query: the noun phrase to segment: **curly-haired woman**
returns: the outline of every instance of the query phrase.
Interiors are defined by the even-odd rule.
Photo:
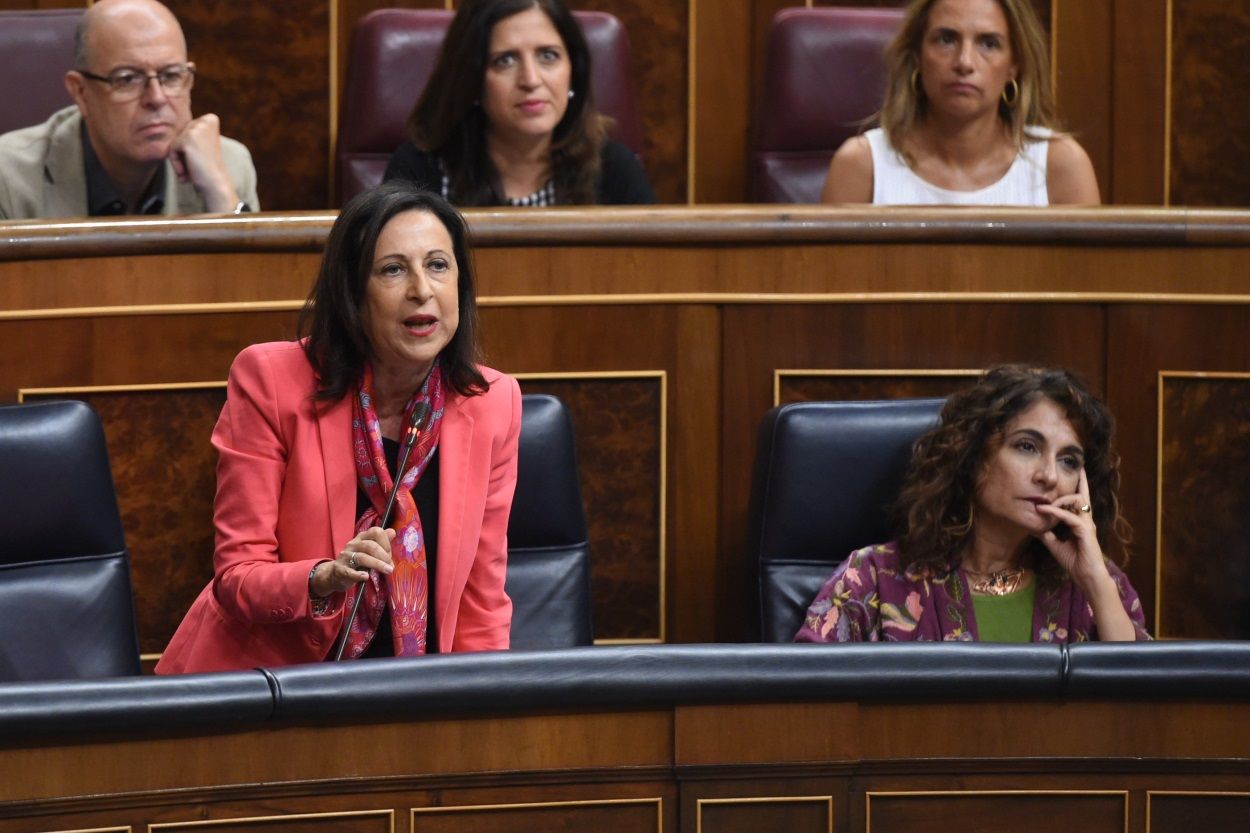
[[[989,369],[973,387],[949,398],[938,425],[918,440],[898,506],[906,520],[905,531],[897,541],[862,548],[841,563],[815,596],[796,641],[954,640],[1062,642],[1148,639],[1141,602],[1122,571],[1103,552],[1111,544],[1124,551],[1130,534],[1118,502],[1119,459],[1113,447],[1114,421],[1110,411],[1074,374],[1063,370],[1006,365]]]

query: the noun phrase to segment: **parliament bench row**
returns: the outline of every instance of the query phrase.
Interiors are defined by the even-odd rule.
[[[514,714],[528,711],[663,707],[702,703],[974,701],[1132,698],[1141,701],[1212,698],[1233,702],[1250,698],[1250,642],[1188,641],[1127,644],[1019,645],[968,643],[830,645],[759,645],[603,646],[544,651],[510,651],[292,666],[210,674],[0,684],[0,739],[63,736],[110,731],[152,734],[216,725],[233,728],[359,719],[367,714],[383,714],[402,721],[461,714]]]

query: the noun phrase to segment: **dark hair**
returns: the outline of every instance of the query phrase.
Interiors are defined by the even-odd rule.
[[[600,153],[609,120],[595,111],[591,86],[591,57],[581,28],[561,0],[462,0],[450,25],[438,61],[422,94],[408,118],[407,129],[416,147],[438,156],[448,176],[450,199],[461,206],[499,205],[504,201],[497,174],[486,148],[487,119],[480,103],[489,54],[491,33],[498,21],[534,7],[545,12],[562,39],[571,64],[570,89],[574,94],[552,136],[550,167],[559,204],[586,204],[595,203]]]
[[[1039,400],[1048,399],[1060,407],[1078,435],[1084,450],[1084,463],[1099,542],[1106,553],[1109,541],[1114,540],[1124,561],[1132,531],[1121,514],[1117,492],[1119,485],[1119,457],[1114,448],[1114,418],[1106,405],[1093,394],[1079,377],[1067,370],[1009,364],[989,368],[972,388],[952,395],[943,408],[939,424],[917,440],[898,507],[906,519],[906,529],[899,546],[910,568],[924,562],[949,563],[969,542],[975,522],[973,509],[978,479],[988,454],[997,449],[1008,421]],[[1031,543],[1035,568],[1042,579],[1058,579],[1063,572],[1039,540]]]
[[[479,353],[475,288],[465,220],[447,201],[406,181],[391,181],[361,193],[348,202],[331,228],[318,276],[299,317],[299,334],[306,335],[305,352],[318,377],[317,399],[338,400],[359,383],[370,349],[361,314],[378,238],[389,221],[405,211],[424,211],[434,215],[446,228],[452,240],[458,275],[459,324],[455,333],[440,355],[444,377],[448,385],[462,395],[469,396],[485,392],[489,386],[477,367]]]

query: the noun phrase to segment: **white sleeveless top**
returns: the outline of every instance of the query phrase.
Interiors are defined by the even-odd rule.
[[[883,129],[875,127],[864,134],[870,144],[873,167],[873,203],[883,205],[988,205],[1049,206],[1047,183],[1047,162],[1050,132],[1042,128],[1027,128],[1027,134],[1033,141],[1026,140],[1024,147],[1004,176],[990,186],[974,191],[948,190],[925,181],[909,168],[905,160],[892,148]]]

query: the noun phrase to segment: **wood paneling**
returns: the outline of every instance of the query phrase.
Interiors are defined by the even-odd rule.
[[[167,823],[152,825],[149,833],[273,833],[277,831],[284,833],[394,833],[395,815],[392,810],[337,813],[296,814],[288,813],[274,815]]]
[[[1242,306],[1204,309],[1160,307],[1149,305],[1125,305],[1108,311],[1108,367],[1116,370],[1107,377],[1107,401],[1117,418],[1118,446],[1122,456],[1121,502],[1135,533],[1131,559],[1126,570],[1145,607],[1149,625],[1155,606],[1157,474],[1158,372],[1244,372],[1250,369],[1250,344],[1244,336],[1250,329],[1250,307]],[[1182,495],[1177,502],[1163,504],[1165,525],[1174,510],[1189,518],[1205,516],[1203,501],[1215,496]],[[1192,636],[1165,618],[1154,624],[1162,635],[1170,637]],[[1174,595],[1169,603],[1183,608],[1208,604],[1215,600],[1194,599],[1185,602]],[[1211,556],[1206,552],[1175,553],[1181,564]],[[1205,443],[1205,425],[1202,434],[1187,439],[1191,442]],[[1228,541],[1215,543],[1218,552],[1227,551]],[[1185,454],[1183,448],[1168,453]]]
[[[1062,127],[1069,130],[1090,156],[1104,203],[1113,201],[1111,161],[1113,152],[1112,102],[1114,95],[1113,81],[1112,0],[1053,0],[1051,41],[1056,100]]]
[[[568,4],[575,9],[608,12],[621,19],[630,35],[635,90],[645,139],[643,154],[644,165],[660,203],[685,203],[687,194],[687,99],[689,19],[688,5],[701,0],[577,0]]]
[[[1164,146],[1167,49],[1167,0],[1113,0],[1113,39],[1114,46],[1112,118],[1114,134],[1111,187],[1111,196],[1116,204],[1148,205],[1165,203],[1165,150]]]
[[[1170,205],[1250,205],[1250,173],[1244,165],[1233,163],[1250,153],[1250,111],[1242,105],[1250,87],[1250,68],[1243,58],[1250,49],[1250,9],[1245,4],[1206,0],[1172,0],[1172,69],[1170,93],[1171,114]]]
[[[1003,795],[981,794],[869,794],[868,799],[869,833],[911,833],[940,819],[944,829],[966,831],[970,833],[990,833],[1008,828],[1019,833],[1049,833],[1056,830],[1080,830],[1084,833],[1121,833],[1126,830],[1127,794],[1093,795],[1071,792],[1060,794],[1009,793]]]
[[[435,807],[414,809],[412,816],[412,833],[504,833],[521,830],[571,831],[580,830],[620,831],[624,833],[659,833],[662,829],[662,812],[661,799],[618,800],[516,804],[495,806],[488,805]]]
[[[1161,467],[1158,491],[1166,520],[1159,532],[1158,560],[1161,622],[1166,623],[1167,635],[1191,638],[1220,638],[1227,634],[1250,634],[1250,481],[1250,372],[1236,378],[1207,378],[1182,373],[1161,378]]]
[[[258,194],[264,210],[314,209],[329,205],[328,177],[330,105],[327,93],[330,75],[330,0],[274,0],[264,3],[205,3],[198,0],[169,0],[168,5],[181,22],[188,41],[189,57],[198,64],[193,113],[215,112],[221,117],[223,133],[244,143],[251,151],[258,176]]]
[[[558,397],[568,406],[575,429],[583,498],[589,527],[592,562],[593,616],[596,639],[662,639],[661,498],[665,462],[662,455],[664,411],[661,378],[598,378],[589,373],[587,378],[560,380],[538,378],[521,380],[522,393],[547,393]]]
[[[928,829],[1169,833],[1181,830],[1241,830],[1250,789],[1250,771],[1245,758],[1250,709],[1245,702],[1105,700],[1046,703],[978,698],[976,702],[918,703],[901,692],[897,702],[774,703],[766,707],[706,704],[498,714],[430,714],[386,722],[367,714],[352,723],[310,716],[307,724],[245,728],[215,725],[184,729],[172,737],[160,727],[138,727],[126,733],[86,731],[74,739],[0,740],[0,832],[116,830],[307,831],[372,830],[392,816],[397,830],[658,830],[706,833],[737,830],[886,831]],[[681,719],[679,711],[702,713],[695,724]]]
[[[693,14],[691,107],[690,178],[690,202],[723,203],[739,202],[745,199],[753,84],[758,82],[759,75],[751,73],[754,67],[762,70],[763,64],[754,62],[752,48],[758,36],[753,37],[752,24],[758,20],[749,0],[687,0],[692,4]]]
[[[864,401],[884,399],[944,397],[970,385],[975,377],[964,373],[924,372],[905,371],[897,373],[881,373],[870,371],[832,371],[826,374],[803,371],[782,371],[779,378],[777,404],[816,401]]]
[[[794,833],[830,833],[834,828],[833,806],[832,797],[778,797],[762,799],[705,799],[697,803],[697,829],[703,833],[753,833],[767,830]]]
[[[1152,793],[1147,795],[1149,826],[1149,833],[1190,833],[1195,830],[1212,831],[1232,831],[1242,829],[1250,815],[1250,794],[1197,793],[1190,794],[1176,793]]]

